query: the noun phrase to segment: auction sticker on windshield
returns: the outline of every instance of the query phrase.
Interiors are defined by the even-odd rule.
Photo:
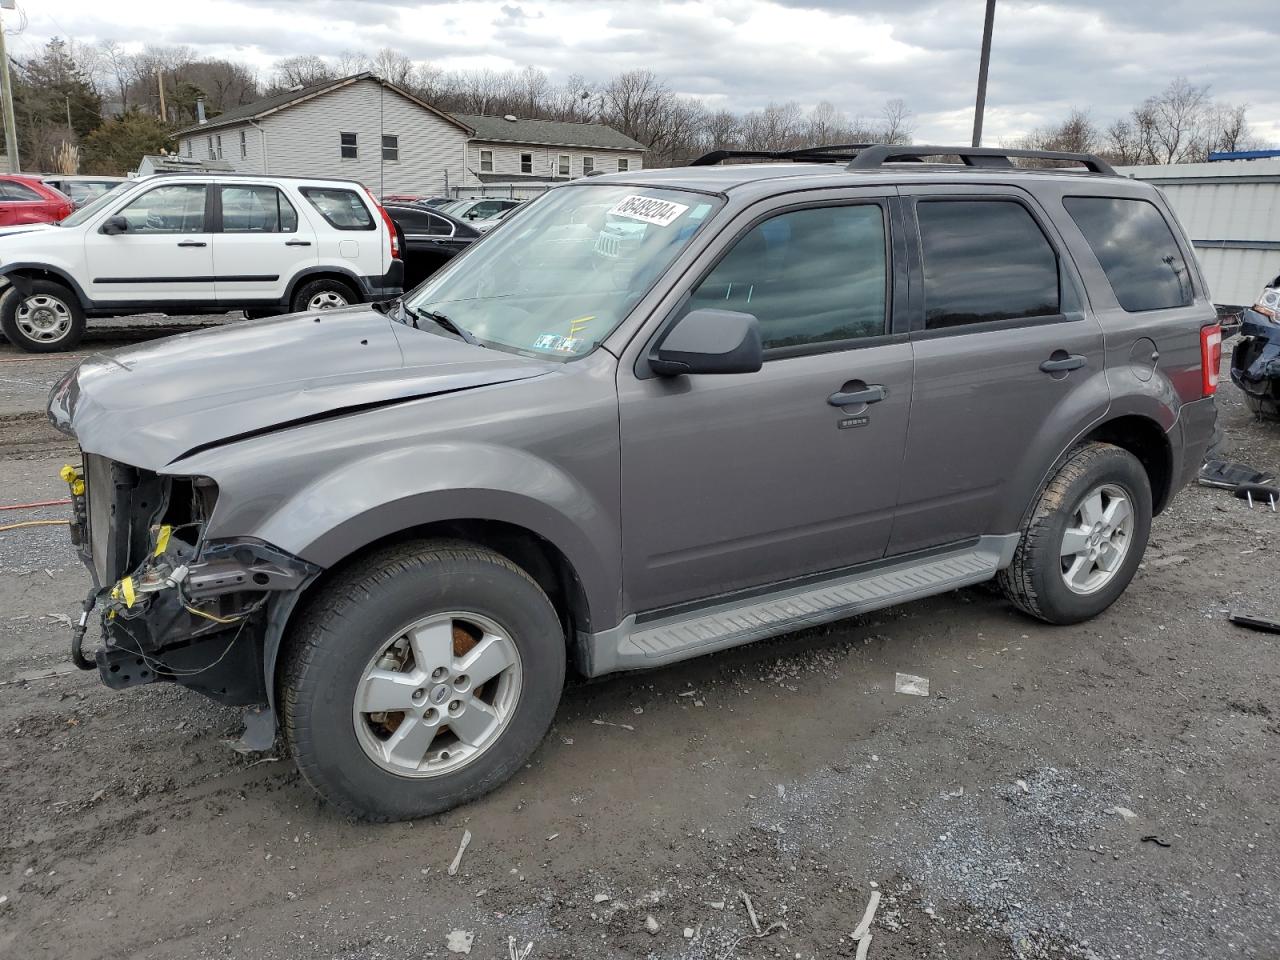
[[[640,195],[627,195],[609,211],[610,215],[629,218],[664,227],[669,225],[689,209],[687,205]]]

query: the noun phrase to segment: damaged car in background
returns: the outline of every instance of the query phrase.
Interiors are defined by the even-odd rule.
[[[1187,240],[1154,187],[1119,177],[1096,156],[952,147],[875,146],[768,155],[783,163],[719,166],[723,151],[685,168],[623,173],[557,185],[399,300],[258,320],[86,358],[52,389],[49,418],[79,445],[82,460],[65,468],[74,506],[72,535],[95,581],[72,639],[73,657],[114,689],[167,680],[257,712],[261,748],[280,730],[304,778],[340,811],[380,821],[426,816],[483,795],[522,769],[551,725],[569,669],[586,677],[650,668],[992,579],[1016,608],[1049,624],[1077,623],[1107,610],[1139,570],[1152,519],[1196,473],[1213,432],[1221,331]],[[1084,167],[1084,171],[1015,170],[1011,154]],[[90,654],[83,644],[94,611],[103,639]]]
[[[1257,414],[1268,419],[1280,419],[1280,276],[1276,276],[1263,290],[1254,304],[1242,311],[1239,329],[1240,338],[1232,350],[1230,375],[1233,383],[1244,392],[1247,406]]]

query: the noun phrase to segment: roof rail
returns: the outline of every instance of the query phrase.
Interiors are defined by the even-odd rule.
[[[805,161],[827,161],[852,160],[871,145],[864,143],[809,146],[790,150],[777,151],[763,150],[740,150],[726,149],[711,151],[689,162],[688,166],[707,166],[716,165],[724,161],[741,159]]]
[[[919,162],[928,157],[957,156],[968,167],[1008,168],[1013,166],[1010,158],[1020,158],[1069,161],[1081,164],[1091,173],[1112,176],[1119,176],[1109,163],[1094,154],[1041,150],[923,145],[891,145],[877,144],[860,151],[847,165],[846,170],[866,170],[879,168],[886,163],[905,161]]]

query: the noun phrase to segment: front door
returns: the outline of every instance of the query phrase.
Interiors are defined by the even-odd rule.
[[[1106,412],[1109,402],[1101,325],[1085,307],[1078,278],[1061,251],[1061,241],[1048,218],[1020,191],[958,186],[950,188],[903,187],[905,218],[917,225],[921,266],[913,302],[914,392],[900,496],[889,553],[898,554],[986,535],[1014,534],[1046,471],[1070,440]]]
[[[283,299],[290,281],[304,269],[318,262],[315,232],[281,191],[271,184],[236,183],[215,187],[220,193],[221,230],[214,237],[213,260],[217,301],[231,307],[257,301],[279,301]]]
[[[644,611],[847,566],[881,557],[889,537],[908,416],[912,378],[911,344],[891,331],[893,297],[889,199],[855,194],[744,220],[718,243],[726,252],[684,297],[674,316],[705,306],[747,312],[758,317],[766,353],[764,368],[755,374],[655,377],[642,365],[620,364],[619,384],[626,609]],[[863,395],[841,405],[842,394]]]
[[[122,216],[126,226],[122,233],[104,233],[101,224],[86,234],[85,245],[89,297],[96,302],[108,304],[113,302],[137,304],[186,302],[212,304],[214,299],[212,235],[208,224],[205,183],[168,182],[136,194],[107,217]]]

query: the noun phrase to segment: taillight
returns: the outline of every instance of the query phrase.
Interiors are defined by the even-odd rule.
[[[397,230],[393,222],[383,206],[378,202],[370,190],[366,187],[366,193],[381,217],[387,229],[389,237],[389,246],[391,259],[396,260],[401,259],[401,254]]]
[[[1222,334],[1220,325],[1215,324],[1202,327],[1200,332],[1202,375],[1202,395],[1206,397],[1215,395],[1218,386],[1222,349]]]

